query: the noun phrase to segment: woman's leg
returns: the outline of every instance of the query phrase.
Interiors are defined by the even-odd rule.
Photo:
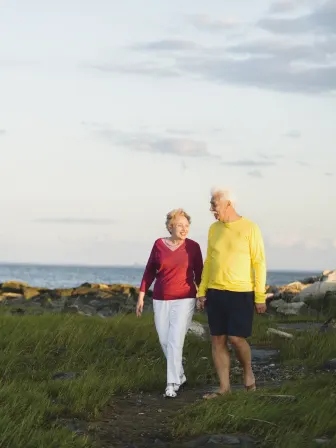
[[[169,326],[167,350],[167,382],[177,384],[175,385],[180,385],[184,374],[183,369],[182,361],[184,341],[193,316],[196,302],[194,298],[189,298],[185,299],[179,299],[171,301],[172,303],[169,316]]]
[[[168,301],[162,300],[155,300],[154,298],[153,302],[154,318],[156,328],[161,346],[164,354],[167,359],[167,346],[168,342],[169,322],[169,313],[170,305]]]

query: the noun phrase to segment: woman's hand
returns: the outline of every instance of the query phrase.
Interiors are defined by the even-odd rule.
[[[206,297],[199,297],[197,300],[196,307],[197,305],[197,310],[202,311],[203,311],[205,307]]]
[[[143,310],[144,304],[144,300],[138,300],[136,308],[136,313],[137,317],[141,317]]]
[[[138,301],[136,307],[136,313],[137,317],[141,317],[143,311],[144,305],[144,295],[146,295],[142,292],[139,293]]]

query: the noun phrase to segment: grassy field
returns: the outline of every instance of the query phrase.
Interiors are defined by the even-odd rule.
[[[0,368],[1,372],[0,403],[0,447],[13,448],[48,448],[93,447],[92,442],[85,437],[74,436],[64,425],[64,419],[76,417],[83,420],[94,420],[114,395],[129,391],[161,391],[164,385],[165,365],[153,326],[152,316],[148,315],[139,320],[132,316],[119,316],[112,319],[91,318],[70,315],[16,316],[0,315]],[[306,378],[283,387],[281,392],[295,395],[297,400],[291,404],[286,401],[276,402],[261,396],[261,392],[253,394],[234,393],[227,398],[186,407],[172,424],[171,430],[178,436],[187,436],[200,433],[245,431],[263,440],[266,446],[287,447],[306,447],[312,438],[327,435],[334,437],[336,433],[336,380],[333,374],[312,373]],[[336,335],[311,333],[293,341],[281,340],[266,335],[267,327],[276,325],[263,318],[257,318],[252,343],[280,348],[281,362],[285,364],[305,364],[313,369],[336,356]],[[207,383],[216,379],[211,362],[204,362],[201,357],[210,357],[209,342],[200,340],[194,336],[189,336],[186,344],[187,370],[190,386]],[[72,373],[72,378],[53,378],[56,374]]]

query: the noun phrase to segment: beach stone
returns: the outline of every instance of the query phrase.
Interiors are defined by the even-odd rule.
[[[332,371],[336,371],[336,358],[329,360],[324,364],[324,369],[327,370]]]
[[[5,298],[1,301],[7,306],[11,306],[26,305],[26,299],[21,295],[12,293],[8,293],[2,297],[4,297]],[[11,295],[6,295],[9,294]]]
[[[271,300],[268,305],[271,309],[275,309],[276,310],[280,307],[286,305],[287,301],[286,303],[283,299],[277,299],[275,300]]]
[[[68,380],[77,378],[79,375],[79,373],[75,372],[56,372],[52,377],[53,380]]]
[[[72,432],[78,436],[86,434],[88,430],[88,424],[85,422],[76,418],[71,420],[64,419],[60,419],[56,422],[59,424],[66,427]]]
[[[97,314],[97,312],[95,308],[91,306],[87,305],[77,305],[78,307],[78,314],[86,316],[92,316]]]
[[[37,288],[29,287],[25,287],[23,290],[23,295],[25,299],[29,300],[35,297],[38,297],[40,293],[39,289]]]
[[[322,276],[322,280],[314,283],[310,285],[304,289],[297,295],[296,300],[299,301],[306,301],[309,297],[313,297],[316,299],[320,299],[325,297],[326,293],[336,291],[336,270],[332,271],[328,271]]]
[[[1,284],[1,289],[4,293],[5,292],[22,293],[25,288],[29,287],[28,283],[19,281],[6,281]]]
[[[318,438],[314,440],[315,443],[319,445],[325,445],[330,444],[331,440],[327,438]]]
[[[200,323],[196,321],[192,321],[189,327],[188,332],[197,336],[201,338],[205,338],[207,336],[208,332],[203,324]]]
[[[183,445],[187,448],[193,448],[204,447],[209,448],[213,447],[216,448],[232,446],[240,446],[243,441],[245,447],[253,446],[253,442],[251,438],[243,436],[241,438],[234,435],[216,434],[214,435],[208,435],[202,436],[188,442]]]
[[[303,302],[295,302],[291,303],[284,303],[279,305],[276,310],[278,314],[289,316],[305,315],[308,314],[308,305]]]

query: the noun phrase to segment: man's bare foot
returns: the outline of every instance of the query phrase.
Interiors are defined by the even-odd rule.
[[[222,391],[214,392],[215,393],[210,393],[203,395],[203,399],[211,399],[221,397],[230,393],[231,392],[230,388],[229,390],[221,392]]]
[[[252,371],[248,374],[244,375],[244,387],[246,391],[254,391],[256,390],[256,386],[255,377]]]

